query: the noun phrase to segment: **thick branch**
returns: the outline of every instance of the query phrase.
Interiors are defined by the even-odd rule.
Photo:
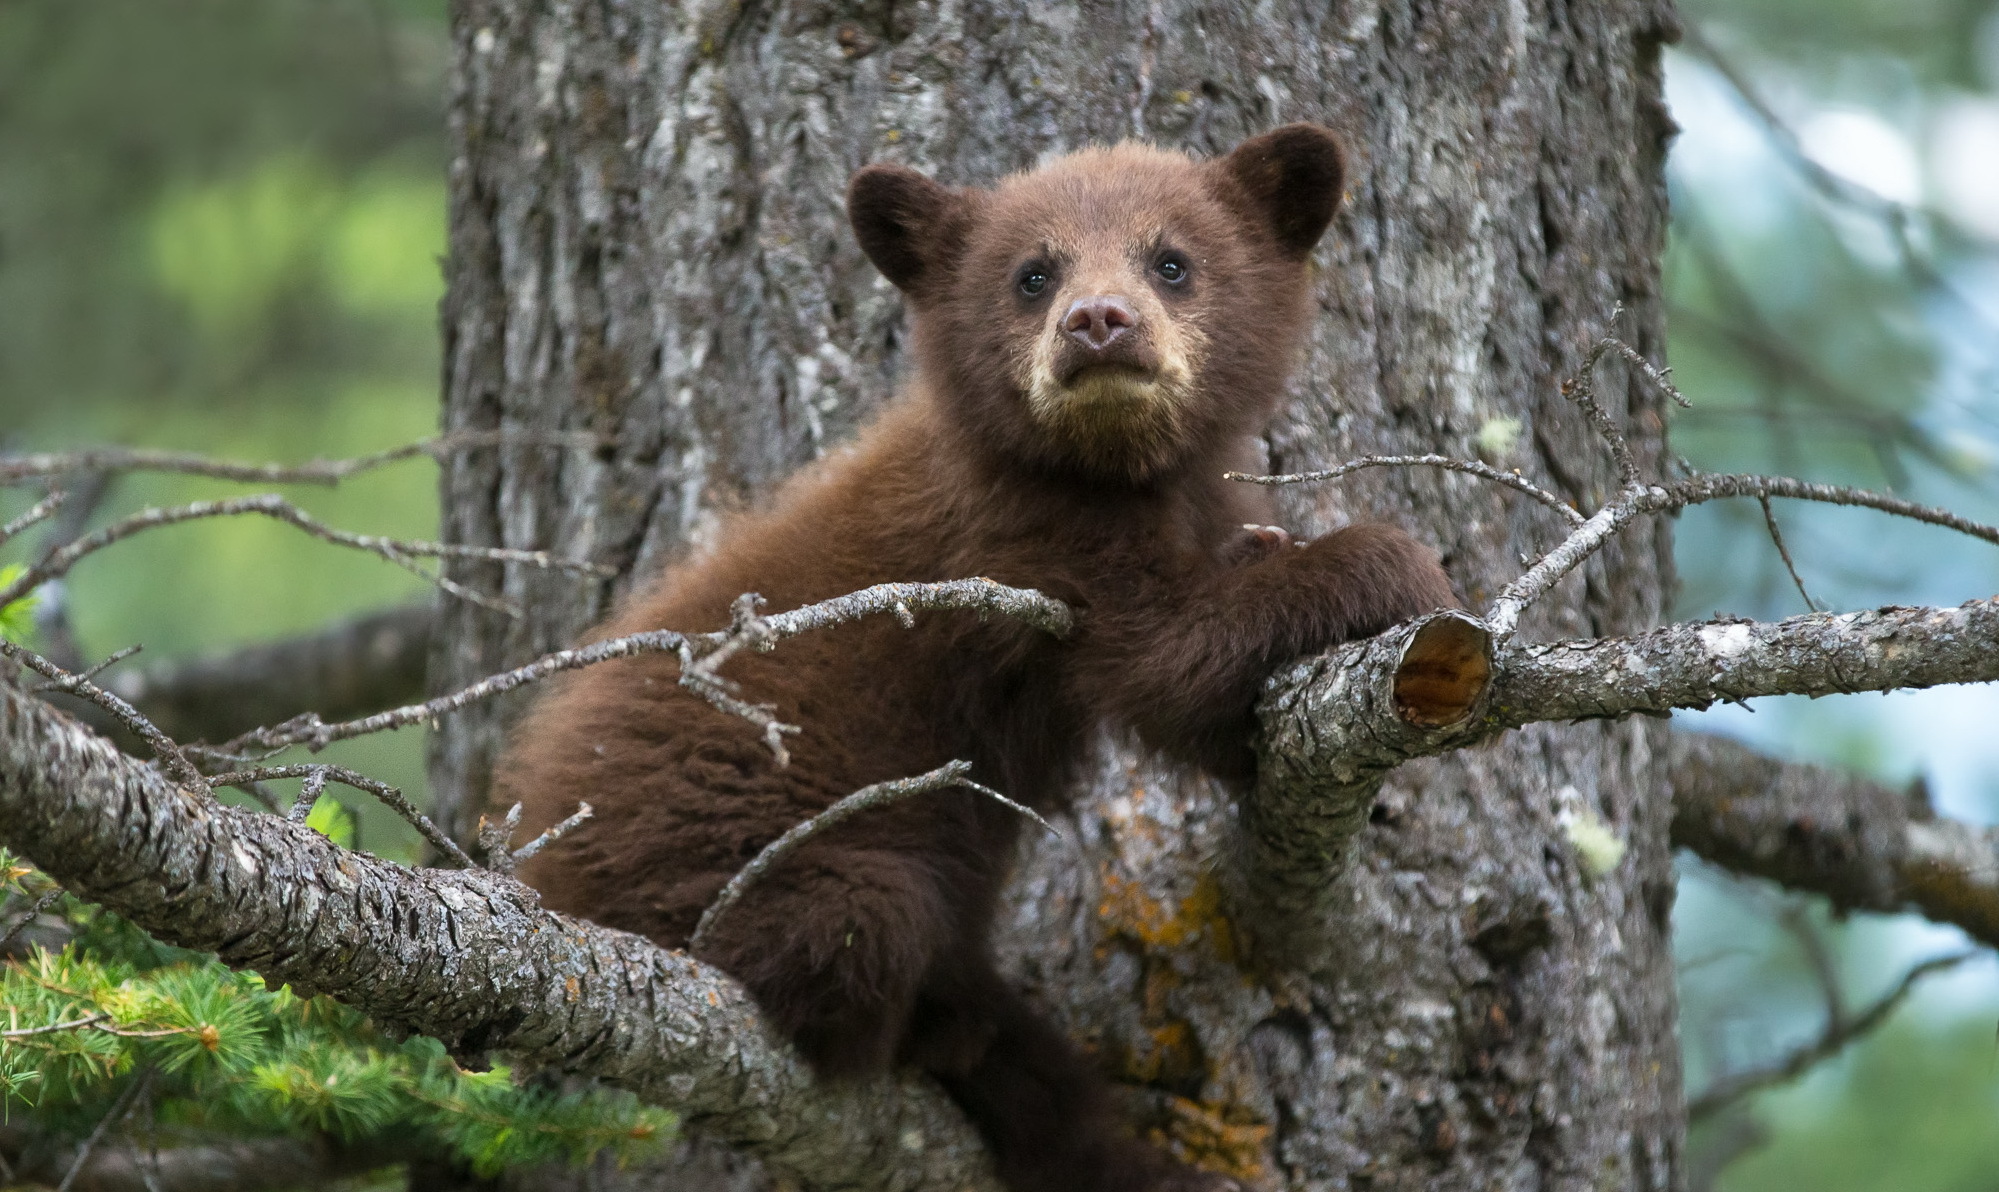
[[[1775,761],[1727,739],[1692,733],[1675,735],[1662,766],[1673,790],[1673,842],[1730,872],[1769,879],[1791,888],[1823,895],[1838,909],[1886,912],[1913,910],[1936,922],[1954,924],[1985,944],[1999,946],[1999,831],[1935,818],[1919,788],[1901,792],[1849,772]]]
[[[1860,613],[1808,615],[1771,623],[1717,622],[1675,625],[1632,637],[1511,646],[1491,655],[1493,632],[1466,614],[1437,614],[1300,664],[1274,678],[1263,699],[1259,781],[1240,818],[1246,880],[1265,946],[1307,964],[1350,848],[1386,772],[1404,761],[1470,745],[1504,730],[1532,723],[1663,713],[1768,695],[1870,691],[1999,680],[1999,597],[1950,608],[1887,608]],[[1912,833],[1908,847],[1924,860],[1899,872],[1898,899],[1925,883],[1947,922],[1983,922],[1980,938],[1999,927],[1999,870],[1988,847],[1980,860],[1963,855],[1972,842],[1931,825]]]
[[[683,1112],[690,1124],[743,1148],[817,1189],[993,1188],[977,1141],[939,1092],[914,1080],[822,1088],[787,1048],[764,1033],[747,996],[720,972],[640,939],[545,912],[527,887],[484,870],[411,870],[339,848],[317,833],[281,818],[198,801],[39,701],[0,683],[0,841],[24,854],[71,891],[109,907],[165,941],[218,954],[231,965],[347,1001],[381,1022],[441,1038],[460,1052],[507,1051],[528,1063],[586,1073]]]

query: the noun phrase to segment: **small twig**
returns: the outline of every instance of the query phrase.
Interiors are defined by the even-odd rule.
[[[1623,487],[1628,490],[1642,484],[1640,473],[1623,432],[1595,396],[1595,368],[1618,341],[1606,335],[1595,343],[1576,375],[1562,383],[1560,392],[1579,407],[1607,446],[1617,467]],[[1623,310],[1622,303],[1614,305],[1608,324],[1614,327]]]
[[[580,802],[576,812],[511,853],[512,860],[517,863],[527,860],[549,845],[574,830],[594,815],[594,810],[588,802]]]
[[[320,785],[314,791],[314,800],[327,781],[337,782],[368,793],[393,810],[421,834],[432,846],[464,868],[477,868],[470,857],[407,799],[398,788],[368,777],[345,767],[315,763],[268,766],[216,775],[207,780],[216,787],[234,787],[257,782],[293,778],[305,779],[300,794],[301,803],[315,775]],[[298,803],[292,813],[296,816]]]
[[[110,498],[119,478],[105,473],[85,473],[70,478],[66,488],[67,498],[31,553],[40,559],[72,544],[85,533],[99,508]],[[65,585],[55,581],[41,590],[32,610],[42,655],[67,670],[80,670],[87,662],[77,641],[70,615],[70,600]]]
[[[138,643],[115,652],[101,661],[84,670],[60,680],[52,680],[27,688],[31,693],[38,694],[54,691],[71,691],[76,683],[89,681],[110,667],[140,652],[143,648]]]
[[[1379,467],[1435,467],[1477,476],[1509,487],[1554,510],[1572,525],[1581,525],[1585,519],[1572,505],[1550,491],[1540,488],[1515,472],[1508,472],[1477,461],[1431,454],[1415,456],[1366,456],[1348,461],[1328,470],[1282,475],[1259,475],[1237,472],[1224,473],[1225,479],[1269,486],[1335,480],[1364,469]]]
[[[1843,1029],[1848,1021],[1845,997],[1841,986],[1837,964],[1824,934],[1811,919],[1807,904],[1799,900],[1788,900],[1779,915],[1782,925],[1797,941],[1824,999],[1828,1029]]]
[[[1919,981],[1933,973],[1950,969],[1980,954],[1974,950],[1929,959],[1909,970],[1893,989],[1855,1015],[1842,1021],[1829,1020],[1817,1039],[1795,1050],[1775,1063],[1721,1078],[1687,1104],[1687,1117],[1690,1123],[1704,1122],[1747,1095],[1795,1079],[1878,1027],[1907,999]]]
[[[1813,598],[1799,572],[1789,551],[1771,505],[1769,496],[1765,494],[1757,497],[1764,519],[1766,528],[1787,572],[1807,606],[1808,611],[1821,611],[1823,606]]]
[[[493,599],[470,591],[444,577],[424,571],[413,562],[418,557],[451,558],[513,563],[598,575],[612,574],[611,570],[592,563],[559,558],[545,551],[528,551],[398,539],[340,531],[322,523],[280,496],[268,494],[227,500],[194,502],[179,506],[144,510],[51,552],[0,591],[1,608],[43,584],[64,575],[85,556],[145,530],[206,518],[256,514],[289,524],[322,541],[371,553],[405,568],[454,595],[483,604],[491,604]]]
[[[737,648],[753,634],[757,639],[752,648],[767,649],[784,639],[819,629],[843,625],[871,614],[894,613],[897,608],[924,610],[966,610],[1010,616],[1061,637],[1073,628],[1073,616],[1065,605],[1034,590],[1010,588],[985,578],[929,583],[884,584],[754,621],[754,625],[706,634],[690,635],[671,630],[648,631],[552,653],[521,667],[495,675],[436,699],[329,726],[311,714],[241,735],[221,747],[220,753],[280,749],[299,743],[316,750],[337,741],[437,720],[442,715],[565,671],[643,654],[669,652],[697,662],[729,645]],[[726,681],[710,678],[689,687],[728,712],[753,707],[728,694]]]
[[[763,848],[743,869],[733,876],[702,915],[687,945],[689,952],[698,952],[711,934],[715,924],[743,895],[748,888],[787,854],[812,837],[861,812],[917,795],[952,787],[962,787],[984,795],[1029,818],[1058,835],[1052,825],[1034,811],[968,778],[972,763],[956,759],[923,775],[869,785],[844,797],[816,815],[796,825]]]
[[[67,497],[65,492],[58,490],[50,493],[24,513],[0,527],[0,545],[4,545],[25,530],[47,519],[60,509]]]
[[[142,1070],[134,1081],[122,1092],[79,1149],[69,1169],[57,1187],[56,1192],[68,1192],[88,1161],[90,1155],[109,1129],[121,1122],[152,1081],[153,1069],[149,1067]]]
[[[1656,388],[1682,409],[1693,409],[1693,404],[1670,380],[1671,368],[1658,369],[1641,353],[1629,344],[1611,335],[1599,339],[1586,362],[1584,371],[1593,374],[1595,366],[1605,354],[1614,353],[1619,355],[1635,368]],[[1611,321],[1613,326],[1623,307],[1619,305],[1614,306]]]
[[[70,673],[39,655],[0,638],[0,653],[52,680],[57,688],[93,702],[110,713],[137,736],[144,740],[171,777],[180,784],[205,796],[211,791],[208,782],[176,743],[126,701],[81,677]]]
[[[1665,485],[1640,486],[1625,490],[1502,591],[1486,618],[1498,641],[1514,632],[1521,612],[1625,526],[1639,516],[1681,509],[1715,500],[1740,497],[1796,499],[1871,509],[1950,529],[1999,546],[1999,527],[1977,523],[1945,510],[1874,492],[1781,477],[1749,475],[1699,475]]]
[[[0,1031],[0,1039],[19,1039],[89,1027],[106,1020],[110,1017],[107,1013],[99,1012],[74,1020],[49,1024],[39,1027]]]
[[[226,461],[191,453],[138,449],[106,448],[64,453],[43,453],[0,459],[0,484],[14,484],[26,479],[83,471],[102,472],[143,471],[166,472],[248,483],[305,483],[331,486],[359,473],[421,455],[437,460],[460,451],[507,445],[590,448],[600,446],[600,437],[584,432],[540,432],[523,430],[457,432],[346,460],[317,460],[299,465]]]
[[[513,857],[509,850],[512,836],[519,824],[523,813],[522,804],[515,802],[497,824],[482,814],[479,820],[476,833],[480,850],[486,861],[486,868],[494,872],[511,875],[513,871]]]
[[[43,893],[30,907],[22,919],[0,937],[0,955],[4,955],[7,950],[19,935],[31,925],[38,917],[59,900],[63,893],[62,887],[56,887]]]
[[[327,784],[329,776],[325,769],[316,769],[303,778],[300,789],[285,818],[297,824],[306,822]],[[244,788],[253,788],[262,785],[254,782],[244,782]]]

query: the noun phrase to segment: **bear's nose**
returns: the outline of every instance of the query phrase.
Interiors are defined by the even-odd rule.
[[[1138,324],[1138,314],[1123,298],[1112,295],[1099,295],[1078,300],[1069,309],[1062,323],[1063,331],[1092,350],[1101,351]]]

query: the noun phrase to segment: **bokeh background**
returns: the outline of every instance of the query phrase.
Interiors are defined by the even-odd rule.
[[[0,450],[116,442],[271,461],[348,456],[419,440],[436,426],[445,157],[442,96],[448,49],[443,0],[0,0]],[[1683,129],[1671,161],[1675,229],[1667,269],[1675,378],[1696,404],[1674,424],[1676,448],[1701,469],[1770,471],[1883,488],[1999,521],[1999,4],[1989,0],[1700,0],[1682,5],[1691,36],[1668,55],[1670,102]],[[1736,1192],[1986,1192],[1999,1186],[1999,966],[1984,954],[1922,984],[1883,1027],[1796,1082],[1729,1104],[1695,1126],[1694,1184]],[[1957,933],[1896,916],[1834,920],[1823,905],[1686,862],[1676,918],[1689,1090],[1780,1059],[1824,1030],[1830,985],[1850,1013],[1891,988],[1914,963],[1966,947]],[[64,589],[76,641],[90,658],[139,642],[152,660],[297,632],[344,613],[423,597],[423,583],[373,557],[331,548],[277,525],[240,519],[157,531],[81,566]],[[1999,690],[1956,688],[1896,695],[1765,701],[1684,719],[1783,756],[1850,766],[1898,784],[1922,779],[1945,814],[1980,823],[1999,821]],[[1957,602],[1999,591],[1999,550],[1862,511],[1779,504],[1776,514],[1811,597],[1825,607]],[[1806,608],[1753,502],[1690,510],[1679,525],[1680,615],[1789,616]],[[436,532],[436,469],[420,458],[329,489],[286,493],[340,527],[411,537]],[[422,741],[410,732],[350,744],[342,759],[420,795]],[[133,476],[110,490],[97,516],[244,489],[193,480]],[[355,802],[364,847],[413,857],[414,837],[378,809]]]

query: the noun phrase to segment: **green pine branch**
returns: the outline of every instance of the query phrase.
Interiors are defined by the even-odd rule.
[[[434,1039],[389,1040],[357,1013],[327,998],[303,999],[226,968],[212,959],[160,945],[113,915],[66,900],[60,906],[77,933],[60,952],[38,951],[0,966],[0,1111],[29,1114],[39,1131],[82,1139],[142,1074],[148,1074],[149,1116],[163,1144],[214,1136],[326,1135],[347,1144],[405,1153],[455,1157],[482,1174],[553,1162],[586,1163],[607,1150],[624,1162],[652,1153],[675,1135],[673,1115],[609,1091],[567,1092],[515,1079],[505,1066],[479,1073],[463,1070]],[[47,887],[41,876],[0,851],[0,892],[11,894],[0,927],[4,933]]]

